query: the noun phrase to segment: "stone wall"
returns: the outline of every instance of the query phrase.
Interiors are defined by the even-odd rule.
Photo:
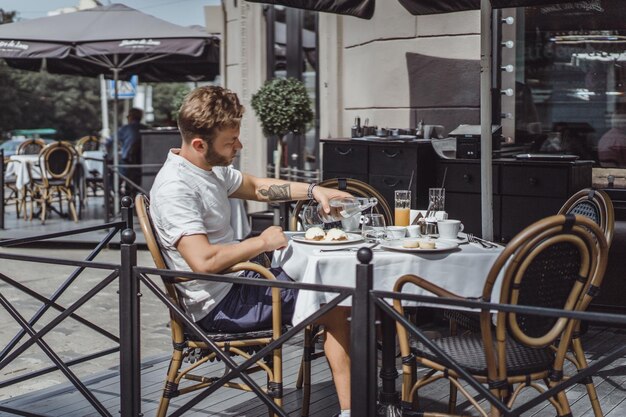
[[[443,124],[447,133],[461,123],[479,124],[479,96],[480,58],[479,11],[413,17],[398,2],[386,2],[378,5],[374,17],[370,20],[320,14],[320,69],[322,109],[330,109],[337,117],[321,115],[321,137],[337,137],[348,136],[355,117],[360,116],[362,122],[368,117],[371,124],[389,127],[414,127],[419,119],[428,124]]]

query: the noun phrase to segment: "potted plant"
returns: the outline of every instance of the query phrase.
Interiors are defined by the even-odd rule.
[[[283,151],[285,144],[285,136],[289,133],[301,134],[305,132],[307,123],[312,122],[313,116],[311,102],[303,82],[294,78],[277,78],[267,81],[252,97],[251,104],[262,125],[263,131],[266,136],[274,136],[278,138],[275,162],[275,177],[279,178]]]

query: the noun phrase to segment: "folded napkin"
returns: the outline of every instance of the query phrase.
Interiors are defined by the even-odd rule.
[[[419,219],[424,218],[427,213],[427,210],[411,210],[410,213],[410,225],[414,225],[418,223]],[[443,211],[437,211],[434,216],[434,220],[443,220],[448,219],[448,215],[447,212]]]

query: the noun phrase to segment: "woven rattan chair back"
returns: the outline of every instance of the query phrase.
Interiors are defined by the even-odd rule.
[[[51,180],[63,180],[68,187],[74,173],[76,159],[76,155],[72,146],[66,142],[56,142],[46,146],[39,154],[39,162],[42,172],[46,175],[42,175],[42,179],[45,183]]]
[[[608,252],[606,239],[603,232],[596,223],[584,216],[576,215],[555,215],[537,222],[520,232],[507,246],[495,263],[488,276],[482,298],[489,301],[494,284],[499,274],[504,274],[500,295],[500,303],[571,310],[585,310],[589,301],[587,295],[592,297],[600,286],[606,266]],[[565,318],[550,318],[503,312],[498,312],[496,322],[496,333],[507,333],[523,345],[534,347],[543,347],[555,344],[559,338],[561,347],[566,350],[569,342],[568,336],[562,336],[567,326],[573,322]],[[487,331],[490,319],[490,311],[482,311],[481,316],[481,326],[484,338],[491,339],[491,332]],[[486,341],[485,345],[488,351],[492,345]]]
[[[81,154],[86,151],[96,151],[100,149],[100,143],[99,139],[95,136],[84,136],[77,141],[75,146],[78,153]]]
[[[320,186],[342,190],[350,193],[355,196],[368,198],[373,197],[377,199],[378,203],[372,210],[384,216],[386,224],[390,225],[393,224],[393,219],[392,212],[388,203],[382,194],[368,184],[356,179],[344,178],[334,178],[325,180],[319,183]],[[295,231],[300,221],[300,213],[309,200],[299,200],[295,206],[290,219],[290,230]]]
[[[198,365],[216,357],[210,350],[207,344],[201,341],[186,329],[182,321],[170,310],[170,324],[174,349],[166,383],[157,415],[163,417],[167,414],[170,398],[192,391],[205,388],[211,384],[206,377],[188,374]],[[279,288],[274,288],[272,292],[273,324],[270,330],[245,333],[225,334],[212,334],[206,335],[219,347],[226,349],[233,356],[238,355],[246,359],[256,350],[279,338],[282,334],[280,292]],[[135,207],[138,219],[148,247],[157,268],[168,269],[150,215],[150,202],[146,195],[138,194],[135,198]],[[259,361],[256,368],[251,372],[264,371],[268,376],[268,391],[278,406],[282,405],[282,348],[278,347],[266,357],[267,363]],[[268,279],[276,279],[268,270],[261,266],[250,262],[242,262],[229,269],[225,273],[247,270],[253,270]],[[184,279],[161,276],[170,300],[183,310],[174,283],[184,281]],[[196,355],[195,359],[196,363],[186,370],[181,369],[183,359],[191,354]],[[193,386],[188,386],[181,390],[178,389],[178,384],[183,378],[198,382]],[[248,384],[228,384],[228,387],[249,391]]]
[[[42,149],[47,145],[42,139],[28,139],[21,143],[16,150],[16,154],[21,155],[35,155],[39,154]]]
[[[612,201],[606,192],[591,188],[587,188],[579,191],[569,198],[560,209],[558,214],[576,214],[588,217],[598,224],[603,231],[609,246],[611,245],[614,232],[614,209]]]

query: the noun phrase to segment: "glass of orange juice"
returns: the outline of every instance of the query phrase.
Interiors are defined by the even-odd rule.
[[[408,226],[410,217],[411,195],[411,190],[395,190],[395,204],[394,221],[394,225],[399,226]]]

